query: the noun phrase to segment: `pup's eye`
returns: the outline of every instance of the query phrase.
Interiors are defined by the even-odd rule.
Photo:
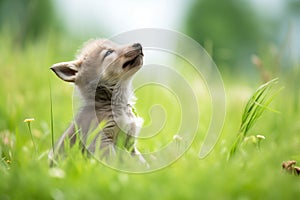
[[[104,57],[106,57],[115,51],[111,50],[107,50],[105,54],[104,53]]]

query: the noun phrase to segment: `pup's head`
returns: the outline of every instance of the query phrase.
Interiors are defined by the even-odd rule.
[[[58,77],[65,81],[70,82],[74,82],[78,87],[82,89],[87,87],[91,83],[99,82],[110,85],[114,85],[120,82],[128,81],[133,75],[136,72],[141,68],[143,61],[143,57],[142,46],[138,43],[131,44],[127,45],[118,45],[108,40],[99,39],[90,41],[84,45],[76,59],[74,61],[64,62],[54,64],[51,68],[55,73]]]

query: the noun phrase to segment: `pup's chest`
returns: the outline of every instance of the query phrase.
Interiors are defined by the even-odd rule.
[[[134,113],[130,107],[129,109],[125,110],[119,115],[115,117],[115,122],[116,122],[119,129],[115,136],[114,142],[116,146],[117,146],[122,149],[124,148],[128,150],[133,150],[136,139],[137,134],[138,135],[143,122],[142,118],[137,117]]]
[[[131,106],[127,106],[126,109],[123,109],[121,110],[117,113],[113,113],[114,119],[118,126],[121,130],[129,135],[135,136],[138,135],[138,134],[143,123],[143,122],[142,118],[135,116],[137,115],[133,112],[133,108]]]

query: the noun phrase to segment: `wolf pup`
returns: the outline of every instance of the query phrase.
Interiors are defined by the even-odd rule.
[[[54,64],[51,68],[59,78],[67,82],[72,82],[79,91],[83,101],[82,105],[73,121],[57,142],[53,149],[49,154],[50,163],[52,163],[58,155],[63,154],[65,145],[73,145],[79,139],[83,149],[93,154],[100,149],[105,157],[113,156],[119,147],[129,152],[138,157],[141,162],[146,163],[145,160],[135,147],[136,142],[135,138],[138,134],[142,123],[142,119],[137,117],[133,112],[132,103],[133,97],[131,83],[134,74],[142,67],[143,61],[143,57],[142,46],[138,43],[127,45],[118,45],[106,39],[98,39],[87,42],[81,50],[75,60],[71,61]],[[86,144],[86,140],[92,132],[95,136],[90,144]],[[119,142],[122,134],[123,140],[120,146]],[[100,129],[98,125],[103,125]]]

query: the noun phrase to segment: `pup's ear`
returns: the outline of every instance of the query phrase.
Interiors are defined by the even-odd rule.
[[[80,67],[81,63],[81,61],[76,60],[74,61],[64,62],[58,63],[53,65],[50,69],[54,71],[57,76],[63,80],[69,82],[75,82],[79,67]]]

